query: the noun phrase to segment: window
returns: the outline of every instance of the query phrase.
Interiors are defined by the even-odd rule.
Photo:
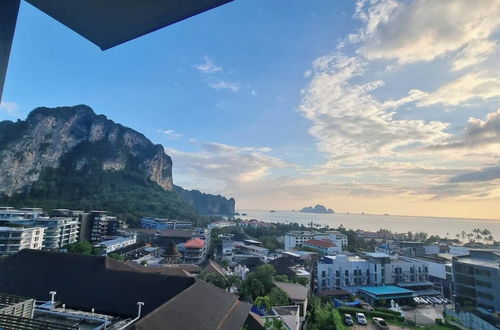
[[[493,295],[488,293],[480,292],[482,291],[477,291],[477,296],[480,297],[485,298],[489,300],[493,300]]]
[[[476,284],[479,286],[490,288],[492,288],[492,284],[488,282],[477,280],[476,279]]]
[[[345,270],[345,276],[348,277],[349,275],[349,271],[347,270]]]
[[[323,275],[320,275],[324,278],[326,275],[326,271],[322,271],[321,274]]]
[[[481,269],[477,269],[476,268],[475,273],[478,275],[490,277],[491,276],[491,272],[487,270]]]

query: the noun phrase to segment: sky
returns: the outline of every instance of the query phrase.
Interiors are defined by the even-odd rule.
[[[162,144],[173,160],[174,183],[184,187],[236,198],[238,209],[296,209],[320,203],[338,212],[444,216],[500,219],[500,0],[336,0],[276,0],[235,1],[114,48],[104,51],[26,3],[22,2],[0,112],[0,120],[24,119],[31,110],[39,106],[89,105],[98,113],[141,132],[155,143]]]

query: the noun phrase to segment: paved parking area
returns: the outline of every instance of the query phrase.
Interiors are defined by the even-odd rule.
[[[443,318],[443,305],[437,305],[433,306],[429,305],[419,305],[416,309],[405,311],[405,318],[408,320],[415,320],[417,325],[430,325],[435,324],[435,318]]]

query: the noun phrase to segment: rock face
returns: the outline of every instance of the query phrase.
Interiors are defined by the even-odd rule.
[[[75,157],[71,165],[78,171],[91,162],[100,162],[103,170],[110,171],[119,171],[133,163],[151,179],[166,190],[173,190],[172,171],[172,159],[164,153],[163,147],[152,143],[143,135],[131,129],[115,123],[102,115],[96,115],[89,106],[80,105],[74,107],[48,108],[38,108],[31,112],[26,121],[19,121],[15,123],[6,121],[0,123],[0,194],[12,195],[26,190],[38,179],[43,168],[58,168],[62,157],[77,147],[84,145],[89,146],[88,150],[95,146],[95,152],[87,152]]]
[[[201,214],[208,215],[234,215],[235,211],[235,202],[234,198],[228,199],[220,195],[212,195],[203,193],[197,190],[186,190],[181,187],[174,185],[174,191],[184,200],[194,207],[196,211]]]
[[[37,108],[30,113],[25,121],[0,121],[0,202],[18,206],[24,203],[49,207],[104,208],[116,214],[122,214],[130,219],[139,216],[158,216],[191,219],[195,213],[230,215],[234,214],[235,200],[219,196],[204,194],[198,191],[188,191],[173,185],[172,172],[172,161],[161,145],[155,145],[142,134],[94,113],[90,107],[82,105],[71,107],[47,108]]]
[[[319,205],[317,205],[313,207],[309,206],[304,208],[300,210],[300,212],[307,213],[314,213],[327,214],[331,214],[335,212],[331,209],[329,208],[328,210],[325,206],[317,204]]]

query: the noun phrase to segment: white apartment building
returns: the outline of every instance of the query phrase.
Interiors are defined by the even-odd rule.
[[[13,254],[23,249],[41,249],[44,236],[44,227],[16,227],[0,226],[0,255],[7,254]]]
[[[35,224],[45,228],[45,232],[43,242],[43,249],[52,250],[56,250],[61,248],[68,244],[77,242],[79,237],[79,222],[77,218],[67,217],[54,217],[52,218],[40,218],[36,219]]]
[[[314,239],[318,240],[322,240],[327,239],[331,241],[338,247],[342,250],[348,245],[348,239],[346,235],[338,231],[325,231],[327,232],[315,234]]]
[[[321,233],[317,233],[308,231],[293,231],[286,234],[284,242],[285,248],[286,251],[292,250],[297,248],[295,247],[302,247],[304,242],[314,239],[317,240],[329,240],[342,250],[348,245],[348,241],[347,236],[337,231],[329,231]]]
[[[305,231],[291,231],[285,235],[284,246],[287,251],[295,249],[297,247],[301,247],[304,242],[309,240],[314,239],[314,234],[313,232]]]
[[[360,286],[374,286],[387,285],[397,283],[428,281],[428,268],[423,262],[418,260],[395,256],[390,256],[383,253],[367,253],[364,257],[339,255],[335,256],[324,256],[318,263],[318,286],[320,290],[342,288],[354,290]]]

